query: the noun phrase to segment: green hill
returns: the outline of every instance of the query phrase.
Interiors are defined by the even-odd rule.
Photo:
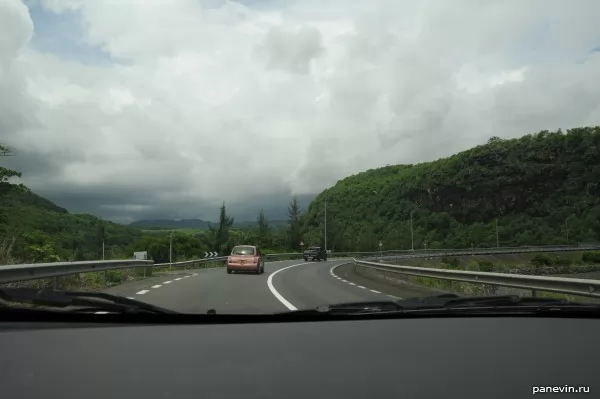
[[[379,240],[383,241],[383,249],[411,248],[410,218],[413,213],[414,248],[445,248],[496,246],[496,220],[498,227],[498,238],[501,246],[574,243],[580,241],[597,241],[600,237],[600,127],[571,129],[566,133],[544,131],[517,139],[506,140],[494,137],[488,143],[437,161],[410,165],[398,165],[369,170],[341,180],[333,187],[321,193],[308,208],[303,220],[305,241],[317,242],[323,238],[323,207],[327,198],[328,234],[328,247],[337,250],[376,250]]]
[[[71,214],[48,200],[28,191],[22,190],[12,184],[0,196],[0,257],[5,257],[1,261],[10,262],[12,258],[27,262],[46,262],[64,260],[85,260],[100,259],[102,252],[101,226],[104,226],[105,250],[108,257],[123,257],[125,249],[141,237],[141,230],[105,221],[91,215],[83,214]]]

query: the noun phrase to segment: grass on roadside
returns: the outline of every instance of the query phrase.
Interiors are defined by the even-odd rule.
[[[442,291],[456,293],[460,295],[471,296],[490,296],[497,295],[497,286],[486,284],[480,284],[446,280],[415,276],[409,276],[408,279],[412,283]],[[537,291],[535,295],[541,297],[548,298],[565,299],[569,301],[580,302],[597,302],[596,298],[574,295],[543,291]]]

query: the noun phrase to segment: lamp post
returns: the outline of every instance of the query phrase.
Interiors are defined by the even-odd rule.
[[[325,199],[324,216],[324,248],[326,252],[327,250],[327,199]]]
[[[413,222],[413,212],[415,211],[411,211],[410,215],[410,219],[411,237],[411,251],[414,251],[414,239]]]
[[[169,269],[173,268],[172,267],[172,230],[170,233],[170,237],[169,254]]]

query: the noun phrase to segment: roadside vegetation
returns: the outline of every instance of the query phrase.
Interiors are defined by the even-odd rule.
[[[415,249],[432,248],[456,248],[536,245],[558,245],[600,240],[600,127],[585,127],[555,132],[544,131],[515,139],[491,138],[487,143],[436,161],[410,165],[395,165],[369,170],[341,180],[315,198],[303,218],[307,240],[321,240],[323,236],[325,200],[327,204],[328,247],[338,251],[376,251],[381,240],[384,249],[410,249],[412,245],[411,228],[411,214]]]
[[[4,264],[132,258],[134,252],[146,250],[156,263],[168,263],[171,244],[174,262],[203,258],[205,252],[227,253],[238,243],[256,243],[267,253],[297,252],[301,243],[324,246],[325,203],[327,203],[327,247],[335,252],[356,251],[376,251],[381,241],[384,249],[402,249],[417,248],[455,248],[570,244],[600,241],[600,127],[584,127],[567,131],[541,132],[510,140],[493,137],[485,144],[437,161],[410,165],[396,165],[373,169],[343,179],[317,196],[304,212],[295,198],[288,204],[288,226],[275,228],[261,211],[254,226],[237,228],[224,202],[219,210],[218,221],[204,229],[157,229],[146,226],[125,226],[85,214],[73,214],[19,184],[20,172],[0,166],[0,264]],[[438,267],[458,267],[473,270],[546,274],[580,273],[600,263],[596,252],[579,256],[540,254],[522,264],[485,260],[446,259]],[[137,270],[108,272],[106,280],[111,284],[141,277]],[[99,286],[98,280],[104,282],[104,273],[72,278],[78,284]],[[0,145],[0,158],[12,155],[9,148]]]
[[[516,255],[480,255],[458,256],[444,256],[439,258],[421,259],[409,259],[393,262],[403,265],[445,269],[532,275],[551,276],[557,276],[600,279],[600,251],[581,251],[583,252],[553,253],[543,253]],[[414,276],[402,276],[397,279],[397,283],[413,284],[443,292],[452,292],[468,296],[509,294],[530,295],[530,291],[463,282],[445,280]],[[538,292],[537,295],[545,297],[562,298],[574,301],[590,302],[592,298],[546,292]]]

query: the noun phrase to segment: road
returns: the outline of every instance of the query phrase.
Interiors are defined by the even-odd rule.
[[[387,287],[356,275],[350,276],[352,267],[340,266],[348,263],[350,259],[342,260],[337,259],[324,262],[306,262],[299,260],[269,262],[265,263],[265,273],[261,275],[245,274],[227,274],[224,268],[177,271],[146,279],[108,288],[104,292],[125,296],[181,312],[188,313],[205,313],[210,309],[215,309],[218,314],[264,314],[299,309],[313,308],[320,305],[353,301],[378,300],[407,297],[425,293],[426,291],[415,292],[414,288],[403,289],[395,287]]]

